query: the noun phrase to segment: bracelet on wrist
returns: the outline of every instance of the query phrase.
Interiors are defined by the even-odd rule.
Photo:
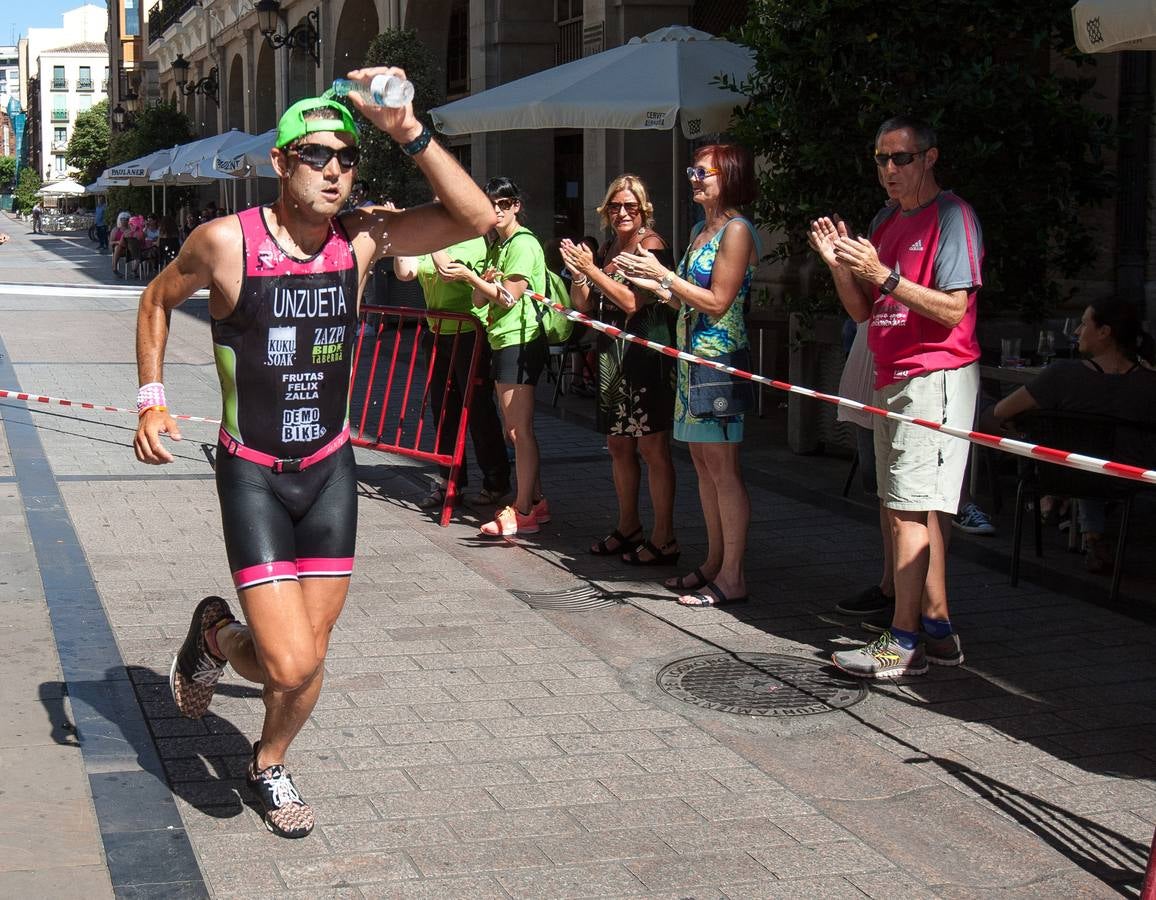
[[[581,276],[581,280],[576,277],[572,278],[571,283],[574,286],[584,286],[589,284],[590,279],[586,276]]]
[[[401,143],[400,147],[405,154],[411,157],[415,156],[423,151],[428,146],[432,139],[432,134],[428,128],[423,124],[421,133],[411,141],[405,143]]]
[[[151,411],[155,411],[167,412],[168,407],[164,405],[152,405],[138,411],[138,418]]]

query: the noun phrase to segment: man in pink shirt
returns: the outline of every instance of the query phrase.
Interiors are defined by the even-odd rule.
[[[951,192],[940,189],[933,170],[939,154],[933,129],[919,120],[898,116],[882,124],[875,139],[876,173],[890,200],[874,219],[867,238],[852,235],[843,222],[822,217],[811,224],[810,243],[831,270],[840,300],[855,322],[870,321],[868,342],[875,359],[875,406],[968,430],[972,425],[978,388],[979,347],[975,336],[976,292],[981,285],[982,231],[971,207]],[[894,552],[896,598],[891,628],[866,647],[832,654],[835,665],[852,675],[869,678],[890,678],[927,673],[928,663],[957,666],[964,661],[960,643],[950,624],[946,585],[946,561],[950,517],[957,512],[969,447],[966,442],[922,427],[878,419],[874,428],[878,490]]]

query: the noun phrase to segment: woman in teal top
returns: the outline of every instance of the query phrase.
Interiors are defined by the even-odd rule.
[[[517,487],[515,503],[500,510],[493,521],[482,526],[481,533],[488,536],[505,536],[536,533],[551,516],[539,486],[539,453],[533,425],[535,387],[548,359],[548,347],[536,315],[535,301],[524,295],[527,290],[545,293],[546,265],[543,249],[534,234],[518,222],[522,207],[520,191],[507,177],[492,178],[485,187],[497,215],[497,224],[491,236],[481,275],[460,264],[445,266],[448,276],[470,283],[474,308],[484,313],[492,356],[492,370],[503,420],[515,452]]]
[[[676,272],[669,271],[647,251],[620,254],[614,262],[637,285],[654,291],[680,308],[677,332],[679,349],[708,359],[749,346],[744,316],[754,270],[759,257],[754,227],[737,210],[754,199],[756,193],[752,156],[740,146],[717,144],[699,148],[688,171],[694,201],[703,207],[704,222],[692,232],[691,243]],[[666,587],[679,593],[681,605],[703,608],[746,601],[747,595],[743,565],[749,520],[749,501],[739,464],[739,448],[743,435],[742,417],[696,418],[689,413],[689,362],[679,361],[673,437],[688,443],[700,484],[700,495],[708,538],[707,559],[688,575],[665,581]]]

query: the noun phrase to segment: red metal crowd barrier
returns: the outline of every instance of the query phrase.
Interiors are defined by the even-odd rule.
[[[445,331],[448,322],[478,323],[472,315],[410,308],[363,305],[352,366],[349,417],[353,445],[412,458],[450,468],[439,523],[445,528],[457,499],[457,485],[464,454],[469,407],[477,379],[477,368],[482,346],[480,339],[473,341],[466,384],[461,386],[462,404],[453,447],[442,446],[457,354],[462,351],[460,333]],[[440,412],[432,430],[426,427],[426,412],[433,402],[435,391],[440,393]],[[436,366],[452,373],[443,384],[435,384],[432,376]],[[424,336],[433,337],[428,343],[428,353],[421,351]],[[439,360],[439,355],[448,352],[450,358]]]

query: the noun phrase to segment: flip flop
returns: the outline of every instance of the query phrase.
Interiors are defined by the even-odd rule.
[[[616,527],[610,534],[596,542],[589,550],[590,555],[601,556],[608,556],[621,554],[625,548],[633,546],[643,538],[643,529],[640,527],[628,536],[622,534]],[[612,549],[608,543],[612,540],[618,542]]]
[[[696,567],[692,572],[687,575],[665,580],[663,584],[666,589],[681,595],[687,592],[700,590],[709,584],[710,580],[705,576],[700,568]],[[688,582],[691,578],[695,579],[693,583]]]
[[[675,550],[665,553],[648,540],[644,540],[632,550],[622,555],[622,561],[628,564],[638,566],[665,566],[676,565],[681,553],[674,539],[667,544],[663,548],[674,546]],[[644,550],[650,555],[650,559],[643,559],[639,553]]]
[[[739,597],[729,598],[713,581],[707,583],[702,590],[685,596],[690,598],[691,602],[684,602],[681,596],[678,601],[679,605],[694,608],[712,608],[747,602],[750,597],[746,595]]]

